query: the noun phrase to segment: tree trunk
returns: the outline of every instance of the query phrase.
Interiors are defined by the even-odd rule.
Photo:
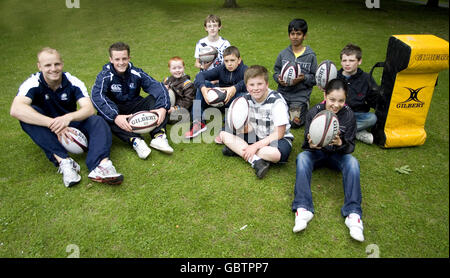
[[[426,6],[429,7],[438,7],[439,5],[439,0],[428,0]]]
[[[237,8],[238,6],[236,2],[236,0],[225,0],[224,5],[225,8]]]

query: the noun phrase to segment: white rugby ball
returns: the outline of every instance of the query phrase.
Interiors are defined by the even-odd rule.
[[[339,128],[339,122],[337,116],[332,112],[327,110],[323,110],[317,113],[311,122],[309,129],[309,134],[313,144],[319,147],[323,147],[331,143],[334,137],[338,134]]]
[[[301,73],[301,70],[300,65],[294,62],[288,61],[283,66],[280,73],[281,79],[285,82],[290,86],[293,84],[293,80],[298,77]]]
[[[241,96],[241,97],[236,98],[231,104],[228,110],[227,114],[227,118],[228,126],[237,130],[241,129],[246,125],[248,121],[249,111],[249,104],[246,98],[245,98]]]
[[[329,81],[335,79],[337,76],[337,69],[335,65],[332,61],[328,60],[324,60],[326,61],[321,62],[318,67],[315,76],[317,86],[319,86],[324,89],[326,89],[325,88]]]
[[[171,107],[175,105],[176,100],[176,96],[173,90],[172,89],[168,89],[169,95],[171,106]]]
[[[227,94],[226,90],[221,89],[217,87],[216,87],[209,89],[207,93],[207,99],[210,105],[214,107],[221,107],[225,105],[225,100],[227,96]]]
[[[78,129],[73,127],[69,127],[72,131],[69,136],[69,140],[68,144],[62,137],[58,137],[58,139],[63,146],[68,152],[76,154],[80,154],[88,150],[88,141],[85,135]]]
[[[127,119],[134,133],[142,134],[147,133],[151,131],[156,128],[158,119],[158,114],[148,111],[140,111],[135,113]]]
[[[200,48],[199,53],[199,61],[203,63],[208,63],[215,60],[217,58],[218,52],[217,48],[213,46],[207,45],[206,47]]]

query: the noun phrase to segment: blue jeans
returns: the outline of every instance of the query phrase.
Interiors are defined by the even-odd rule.
[[[296,179],[294,192],[295,196],[292,205],[292,210],[295,211],[299,208],[304,208],[314,213],[314,209],[311,190],[311,178],[314,167],[326,166],[342,171],[344,192],[344,204],[341,210],[341,214],[345,217],[352,213],[357,213],[362,217],[361,201],[362,201],[360,182],[360,170],[358,160],[350,154],[329,153],[320,150],[311,151],[307,150],[302,152],[297,156],[296,165]]]
[[[376,121],[377,121],[377,115],[376,117],[375,113],[367,112],[368,113],[362,112],[354,112],[357,124],[357,132],[368,129],[369,128],[375,125]]]

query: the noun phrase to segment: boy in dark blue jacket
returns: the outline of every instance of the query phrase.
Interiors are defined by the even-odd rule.
[[[192,117],[193,121],[191,130],[185,134],[185,138],[192,138],[198,136],[199,134],[207,129],[205,121],[203,118],[203,112],[209,105],[206,96],[210,87],[217,87],[227,90],[227,95],[224,108],[228,107],[233,100],[246,92],[246,89],[244,81],[244,73],[247,67],[242,61],[238,48],[234,46],[230,46],[224,50],[223,56],[224,60],[223,64],[210,70],[201,72],[196,76],[194,84],[197,90],[192,111]],[[209,82],[215,80],[219,80],[218,84],[213,85]]]
[[[166,88],[162,83],[155,80],[141,69],[133,66],[130,60],[130,49],[128,45],[122,42],[117,42],[110,46],[109,51],[110,59],[110,63],[104,65],[102,70],[97,77],[91,93],[92,100],[100,115],[109,123],[112,132],[122,140],[132,145],[139,157],[143,159],[147,158],[151,151],[145,142],[139,134],[133,133],[127,119],[134,113],[145,110],[157,113],[159,117],[156,128],[150,132],[152,139],[150,146],[166,153],[172,153],[173,149],[169,146],[165,132],[165,128],[168,121],[167,110],[170,109],[170,100],[168,92]],[[140,95],[141,87],[149,95],[144,98]]]

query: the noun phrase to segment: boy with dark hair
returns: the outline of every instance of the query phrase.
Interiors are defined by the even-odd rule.
[[[199,40],[196,44],[194,58],[195,56],[195,67],[200,69],[202,71],[209,70],[219,66],[223,63],[223,52],[226,48],[230,46],[229,41],[223,38],[219,35],[220,29],[222,28],[221,21],[220,17],[211,14],[206,17],[204,21],[204,28],[208,35],[205,37]],[[208,63],[200,63],[199,56],[200,50],[208,45],[214,47],[218,50],[218,54],[216,59]]]
[[[268,72],[266,68],[255,64],[246,70],[244,80],[249,93],[244,95],[249,104],[249,122],[242,132],[235,132],[238,134],[233,134],[227,131],[221,131],[219,135],[225,146],[222,151],[224,155],[231,156],[238,155],[251,164],[258,178],[263,178],[267,172],[271,163],[286,163],[292,148],[292,142],[294,138],[290,132],[290,128],[287,104],[282,96],[277,92],[269,89],[268,76]]]
[[[222,109],[227,108],[234,99],[246,92],[246,89],[244,81],[244,73],[247,67],[242,60],[238,48],[234,46],[231,46],[224,50],[224,63],[214,69],[198,73],[195,79],[194,84],[197,90],[192,110],[192,117],[193,121],[191,130],[185,134],[185,138],[192,138],[198,136],[199,134],[207,129],[205,120],[203,118],[203,112],[209,105],[206,97],[209,88],[214,86],[226,90],[227,94],[225,105]],[[213,85],[208,81],[218,80],[217,86]],[[216,139],[216,143],[221,143],[217,137]]]
[[[288,33],[291,44],[285,49],[279,53],[274,66],[274,73],[273,78],[278,84],[278,91],[285,99],[289,108],[290,121],[292,128],[298,128],[304,124],[305,116],[309,106],[309,101],[313,86],[316,84],[315,79],[315,73],[317,69],[317,60],[315,52],[308,46],[304,46],[303,42],[306,37],[308,26],[306,21],[302,19],[293,19],[288,26]],[[294,79],[292,85],[285,84],[280,75],[282,68],[288,61],[299,65],[301,69],[301,73],[298,77]]]
[[[371,108],[375,108],[377,99],[379,94],[377,85],[373,78],[370,75],[359,68],[362,62],[362,49],[356,45],[349,43],[341,50],[340,57],[342,67],[338,72],[337,77],[347,83],[348,91],[347,103],[354,112],[357,123],[357,128],[356,139],[357,139],[367,144],[373,144],[373,135],[366,130],[373,126],[374,126],[377,120],[375,113],[369,112]]]
[[[165,131],[169,117],[166,117],[167,111],[170,107],[170,101],[167,89],[162,83],[155,80],[141,69],[134,66],[130,61],[130,49],[128,45],[122,42],[117,42],[109,47],[110,62],[104,65],[102,70],[97,77],[91,93],[92,100],[99,113],[109,124],[113,133],[123,141],[131,145],[141,159],[146,159],[151,151],[140,134],[133,133],[131,127],[127,119],[134,113],[145,110],[154,112],[158,114],[158,118],[157,127],[150,132],[152,139],[150,146],[163,152],[168,153],[172,153],[173,149],[169,146]],[[141,88],[149,95],[144,98],[140,95]]]

